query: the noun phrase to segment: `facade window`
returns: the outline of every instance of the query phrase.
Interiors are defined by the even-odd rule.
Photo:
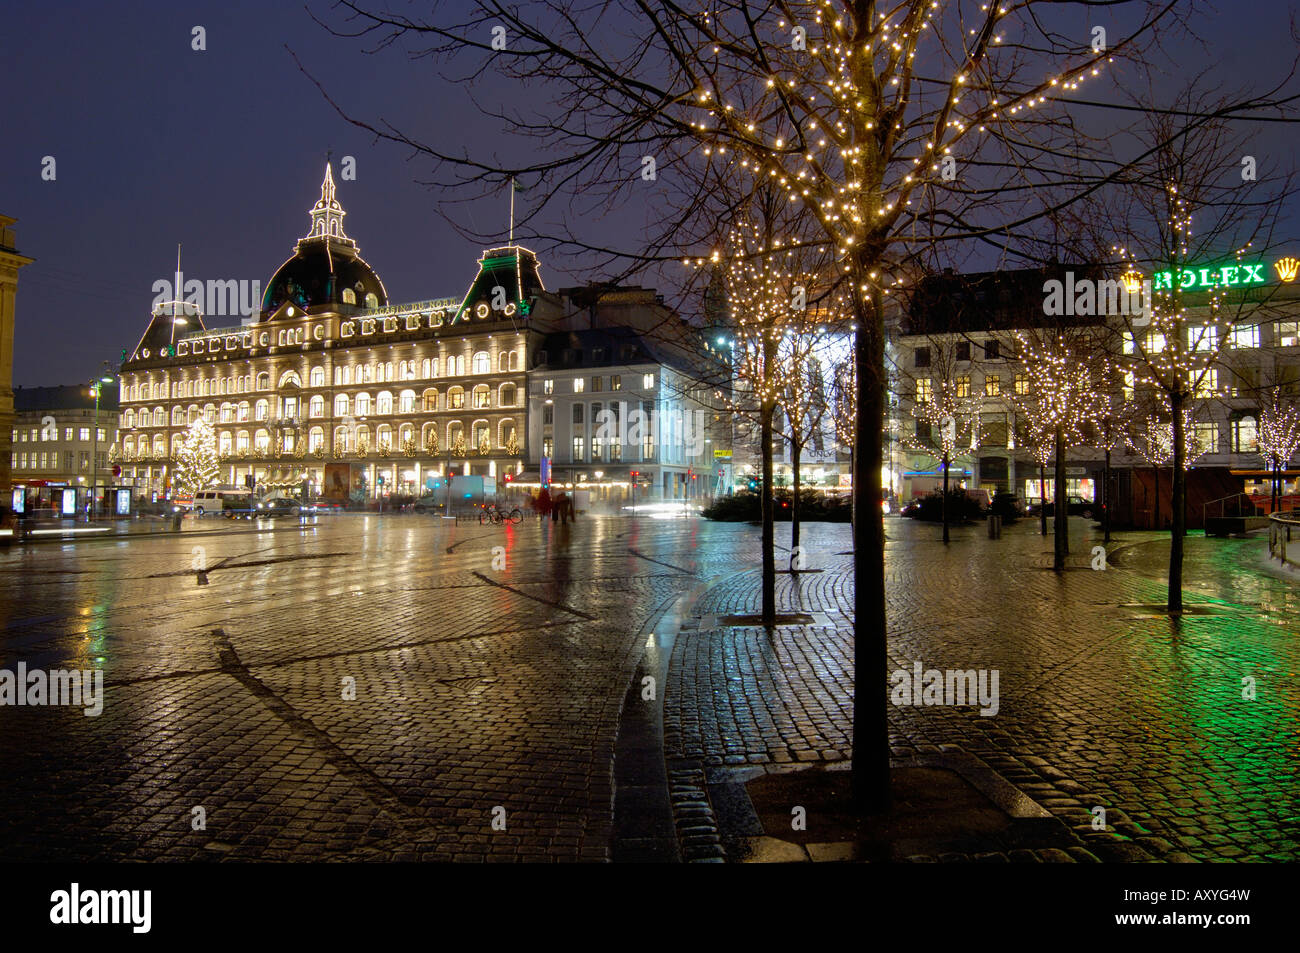
[[[554,379],[545,379],[543,382],[543,393],[548,395],[554,392]]]
[[[432,388],[424,391],[422,398],[424,412],[432,412],[437,410],[437,404],[438,394],[437,390]]]
[[[517,389],[515,384],[511,383],[501,385],[499,402],[502,407],[510,407],[515,406],[517,398]]]
[[[485,409],[490,407],[490,388],[486,385],[477,385],[472,392],[472,405],[474,409]]]
[[[959,361],[970,361],[971,357],[971,350],[970,343],[965,341],[956,343],[955,348],[955,358]]]
[[[86,427],[79,428],[79,439],[82,441],[86,441],[90,440],[90,428]]]
[[[1000,341],[992,339],[985,342],[983,346],[984,350],[985,358],[991,360],[1001,359],[1000,346]]]
[[[322,396],[318,395],[314,395],[309,402],[309,407],[308,416],[314,418],[324,417],[324,400]]]
[[[415,412],[416,400],[416,396],[413,390],[408,389],[401,392],[399,396],[399,413],[407,414]]]
[[[985,376],[984,383],[984,393],[986,397],[997,397],[1000,393],[1000,375],[989,374]]]
[[[552,425],[554,421],[554,406],[549,404],[544,406],[543,411],[543,425]]]
[[[341,296],[343,304],[354,306],[356,305],[356,294],[352,288],[345,287],[342,291]]]
[[[484,351],[479,351],[474,354],[472,360],[472,372],[475,374],[486,374],[491,372],[491,363],[489,354]]]
[[[72,439],[73,428],[69,427],[64,427],[64,441],[71,441]]]
[[[371,399],[368,393],[362,392],[355,397],[356,416],[369,416],[372,412],[372,408]]]
[[[592,392],[600,392],[602,389],[602,379],[599,375],[592,378],[592,384],[591,388]]]
[[[312,387],[321,387],[325,385],[325,373],[323,367],[313,367],[310,372],[309,380]]]
[[[1191,379],[1189,383],[1194,383],[1194,395],[1199,398],[1211,397],[1218,393],[1218,369],[1210,368],[1203,372],[1198,383],[1196,379],[1195,371],[1189,375]]]
[[[931,357],[930,348],[926,347],[919,347],[914,350],[914,367],[921,368],[927,368],[931,366]]]
[[[339,394],[335,396],[334,405],[334,416],[339,417],[348,415],[349,401],[347,394]]]
[[[465,405],[465,396],[463,388],[459,387],[454,387],[448,390],[447,401],[447,405],[448,409],[462,409]]]
[[[585,388],[585,379],[580,377],[573,379],[573,389],[574,393],[582,393]]]
[[[543,437],[543,450],[542,455],[547,458],[552,458],[553,456],[554,444],[553,437],[549,436]]]
[[[611,375],[610,380],[610,391],[616,391],[621,390],[621,375]]]
[[[382,391],[377,395],[376,402],[376,414],[381,415],[390,415],[393,411],[393,398],[391,392],[386,391]]]
[[[1258,427],[1256,418],[1252,416],[1244,416],[1232,422],[1232,449],[1234,453],[1257,453],[1259,448],[1258,439]]]
[[[373,309],[379,306],[377,295],[372,292],[367,292],[364,297],[364,307],[368,309]]]
[[[262,399],[256,402],[254,410],[254,419],[258,421],[264,421],[268,419],[269,409],[269,401]]]
[[[1193,428],[1194,445],[1197,451],[1204,453],[1218,453],[1218,425],[1214,422],[1196,422]]]
[[[1285,347],[1292,347],[1300,345],[1300,321],[1278,321],[1276,325],[1275,340],[1276,346]]]
[[[574,436],[572,443],[572,462],[585,462],[584,449],[584,436]]]
[[[1218,348],[1218,328],[1213,326],[1189,327],[1189,346],[1193,351],[1212,352]]]
[[[1235,325],[1231,332],[1231,346],[1235,348],[1259,348],[1259,330],[1258,325]]]
[[[646,389],[653,389],[655,385],[655,378],[653,374],[644,374],[642,386]]]
[[[580,425],[584,423],[584,405],[576,402],[572,407],[572,423]]]
[[[958,398],[969,398],[971,381],[969,375],[962,375],[955,378],[955,396]]]
[[[1014,378],[1013,387],[1015,395],[1024,396],[1029,393],[1029,378],[1027,373],[1017,373]]]
[[[452,368],[453,362],[455,367],[454,374],[458,376],[465,376],[465,359],[464,355],[458,355],[454,357],[448,356],[448,373],[453,374]]]
[[[919,404],[928,404],[932,398],[932,380],[928,378],[920,378],[916,382],[915,402]]]

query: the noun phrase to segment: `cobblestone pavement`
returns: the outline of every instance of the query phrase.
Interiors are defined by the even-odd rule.
[[[1101,536],[1076,521],[1069,571],[1051,572],[1051,541],[1037,536],[1037,526],[1022,522],[995,542],[975,528],[960,528],[946,549],[932,526],[891,519],[887,559],[891,668],[910,672],[918,660],[925,669],[998,669],[1001,705],[995,717],[983,717],[976,706],[890,708],[892,753],[901,757],[956,744],[981,758],[1077,832],[1081,856],[1101,859],[1300,860],[1300,725],[1300,597],[1295,578],[1266,566],[1264,540],[1188,538],[1186,598],[1212,607],[1176,624],[1150,607],[1163,601],[1168,541],[1147,533],[1117,536],[1106,571],[1091,570],[1091,550]],[[813,574],[778,576],[778,610],[810,613],[814,624],[765,629],[718,627],[718,614],[758,611],[757,573],[736,575],[706,593],[674,645],[664,719],[668,763],[713,766],[837,761],[851,758],[851,582],[847,527],[819,526],[805,538]],[[1091,808],[1104,806],[1110,834],[1093,831]],[[1256,699],[1242,700],[1244,678],[1255,679]]]
[[[601,860],[611,856],[612,759],[624,700],[656,619],[689,593],[702,593],[673,647],[663,690],[666,755],[710,765],[834,761],[850,758],[850,586],[847,526],[808,526],[811,574],[781,577],[781,604],[813,614],[813,624],[776,631],[716,627],[711,616],[757,609],[756,527],[688,520],[589,519],[572,525],[459,526],[430,517],[334,515],[274,532],[52,544],[0,551],[0,668],[103,668],[107,695],[102,716],[56,707],[0,707],[0,859]],[[1222,615],[1187,618],[1176,631],[1166,619],[1119,605],[1159,602],[1159,581],[1139,571],[1158,560],[1148,536],[1123,539],[1110,571],[1051,574],[1046,544],[1022,525],[995,542],[964,528],[946,551],[928,528],[890,521],[890,652],[898,668],[999,668],[1001,704],[997,717],[983,718],[972,708],[895,708],[890,712],[897,754],[956,743],[980,756],[1088,839],[1091,805],[1106,805],[1111,826],[1150,853],[1211,859],[1296,858],[1297,609],[1290,580],[1265,575],[1257,542],[1192,540],[1190,593],[1230,603]],[[1240,700],[1245,675],[1258,679],[1257,700]],[[1096,857],[1118,858],[1112,836]],[[492,829],[497,807],[504,808],[505,830]]]
[[[581,520],[572,526],[532,522],[502,527],[459,526],[433,517],[336,515],[276,532],[32,546],[0,551],[0,668],[103,668],[106,702],[98,718],[73,708],[3,707],[0,718],[0,859],[605,859],[610,850],[611,760],[624,693],[642,650],[646,623],[692,581],[696,537],[714,528],[689,521]],[[492,829],[493,809],[505,809],[505,831]],[[204,808],[206,830],[194,831],[195,808]],[[355,700],[342,700],[347,678],[355,680]],[[740,558],[720,549],[714,564]]]

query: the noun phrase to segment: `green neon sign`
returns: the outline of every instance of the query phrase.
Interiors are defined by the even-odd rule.
[[[1254,263],[1242,263],[1217,267],[1184,269],[1158,272],[1153,275],[1152,291],[1172,290],[1176,287],[1182,291],[1205,290],[1214,288],[1258,285],[1267,283],[1264,262]]]

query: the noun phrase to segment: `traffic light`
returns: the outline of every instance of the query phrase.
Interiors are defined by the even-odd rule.
[[[507,483],[511,482],[513,478],[513,474],[506,473],[503,480]]]

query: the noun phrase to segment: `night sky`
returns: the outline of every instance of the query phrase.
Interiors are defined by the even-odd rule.
[[[0,163],[0,212],[17,218],[18,250],[37,261],[20,272],[14,385],[69,383],[88,379],[135,344],[147,323],[154,281],[172,276],[178,241],[184,245],[182,266],[187,278],[267,280],[308,230],[307,210],[318,196],[326,152],[357,159],[357,181],[338,183],[347,229],[396,302],[461,295],[473,277],[483,245],[459,236],[436,211],[445,196],[416,183],[430,172],[393,145],[379,144],[340,117],[294,63],[288,45],[346,109],[369,118],[382,117],[417,136],[502,156],[509,134],[479,114],[462,89],[441,79],[433,63],[410,60],[398,50],[365,56],[362,42],[329,36],[300,4],[232,0],[210,3],[63,3],[6,4],[0,41],[8,91]],[[1277,0],[1226,3],[1199,24],[1229,85],[1278,75],[1295,55],[1290,4]],[[508,197],[503,189],[498,203],[459,208],[468,229],[505,235]],[[1295,126],[1277,126],[1260,132],[1264,152],[1293,144]],[[543,259],[548,288],[586,279]],[[632,244],[631,226],[593,223],[593,228]],[[57,181],[41,181],[41,162],[47,154],[57,160]],[[206,27],[207,51],[191,51],[191,28]],[[1188,49],[1188,67],[1201,68],[1206,54]]]

